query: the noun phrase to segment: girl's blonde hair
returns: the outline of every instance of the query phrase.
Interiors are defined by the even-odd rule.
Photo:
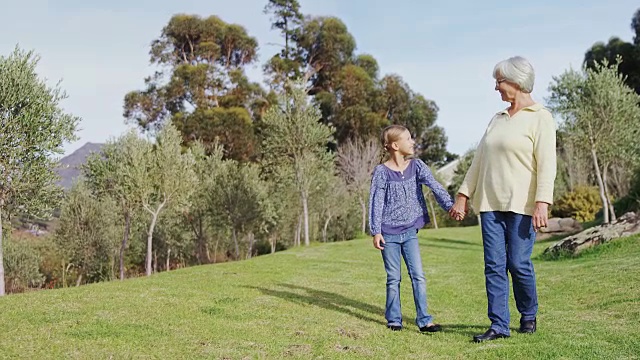
[[[391,148],[391,143],[400,140],[402,134],[408,130],[407,128],[401,125],[390,125],[383,129],[381,136],[381,141],[385,150],[389,152]]]

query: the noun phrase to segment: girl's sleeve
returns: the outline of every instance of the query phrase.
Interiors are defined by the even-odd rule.
[[[384,170],[379,166],[375,168],[372,178],[369,197],[369,220],[370,234],[373,236],[377,234],[381,234],[382,217],[386,192],[386,176]]]
[[[416,159],[417,163],[417,171],[418,183],[425,185],[430,188],[435,198],[438,203],[445,211],[449,211],[453,205],[453,201],[450,195],[447,191],[434,177],[431,171],[427,165],[420,159]]]

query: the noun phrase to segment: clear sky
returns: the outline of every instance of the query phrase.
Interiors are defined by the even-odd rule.
[[[303,14],[337,16],[345,22],[357,43],[357,53],[370,53],[378,60],[381,74],[396,73],[402,76],[414,90],[435,101],[440,108],[437,123],[447,131],[449,151],[460,154],[479,141],[488,121],[494,113],[506,106],[495,92],[491,72],[496,62],[517,54],[528,58],[536,69],[536,85],[533,93],[535,100],[544,101],[551,78],[569,68],[580,68],[585,51],[596,41],[606,41],[613,35],[630,42],[633,36],[630,26],[631,18],[640,5],[637,0],[450,1],[404,0],[300,0]],[[103,142],[122,133],[127,129],[122,116],[123,97],[129,91],[143,88],[143,79],[152,73],[148,54],[150,42],[158,37],[171,16],[177,13],[197,14],[202,16],[217,15],[227,22],[241,24],[258,40],[260,61],[247,70],[252,80],[261,81],[261,65],[279,49],[269,43],[280,42],[278,34],[270,29],[269,16],[262,13],[267,0],[112,0],[108,1],[70,0],[0,0],[0,54],[8,55],[18,43],[22,49],[35,50],[41,57],[39,73],[53,84],[59,80],[70,97],[63,103],[65,110],[81,117],[80,140],[65,146],[67,154],[88,142]]]

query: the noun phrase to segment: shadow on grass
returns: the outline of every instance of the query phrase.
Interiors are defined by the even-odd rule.
[[[442,324],[443,331],[448,332],[455,333],[471,337],[475,335],[484,333],[488,329],[488,325],[479,325],[457,324]]]
[[[280,287],[287,288],[287,290],[279,290],[260,287],[246,286],[249,288],[257,290],[265,295],[277,297],[296,304],[317,306],[324,309],[338,312],[352,316],[362,320],[384,325],[386,325],[384,318],[384,309],[379,307],[356,300],[348,298],[339,294],[321,290],[289,284],[279,284]],[[365,312],[376,316],[376,318],[360,313]]]
[[[475,248],[482,247],[482,244],[480,243],[468,241],[451,239],[441,238],[429,238],[428,240],[420,242],[420,246],[425,247],[430,247],[447,249],[460,250],[467,250]]]

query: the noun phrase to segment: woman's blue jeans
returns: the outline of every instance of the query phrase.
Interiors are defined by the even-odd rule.
[[[485,282],[488,301],[488,317],[491,322],[491,328],[500,334],[510,335],[509,284],[507,271],[511,274],[514,295],[517,308],[521,315],[521,320],[531,320],[535,319],[538,307],[535,272],[531,259],[535,236],[532,225],[532,217],[511,212],[492,211],[480,213],[484,251],[485,273]]]
[[[412,283],[414,301],[417,313],[416,324],[419,327],[423,327],[432,322],[432,318],[427,311],[426,281],[424,275],[416,229],[411,229],[404,233],[396,235],[388,234],[383,234],[385,243],[381,252],[387,276],[386,289],[386,302],[385,317],[389,326],[402,326],[402,320],[400,296],[401,268],[401,256],[404,260]]]

